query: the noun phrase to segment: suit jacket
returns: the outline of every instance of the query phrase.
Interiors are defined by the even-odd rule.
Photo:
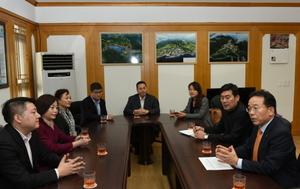
[[[148,94],[146,94],[144,105],[144,109],[149,110],[149,113],[147,114],[158,114],[160,113],[159,102],[157,98],[152,95]],[[137,109],[141,108],[140,99],[138,94],[136,94],[134,95],[129,97],[128,100],[128,101],[124,109],[123,114],[129,114],[133,115],[133,111],[136,109]]]
[[[200,119],[204,122],[206,126],[211,127],[209,126],[213,126],[209,113],[209,102],[207,98],[205,97],[203,97],[201,103],[201,107],[196,109],[194,109],[194,112],[190,112],[190,108],[192,104],[193,100],[193,99],[191,96],[188,101],[188,103],[186,107],[183,111],[185,114],[186,112],[186,118],[193,118]]]
[[[240,102],[239,101],[235,109],[231,111],[222,110],[222,116],[220,120],[217,124],[212,127],[206,127],[205,130],[206,133],[210,133],[208,139],[213,142],[217,142],[230,144],[236,147],[243,144],[247,138],[251,135],[253,127],[252,121],[250,119],[249,115],[246,111],[246,107]],[[222,134],[223,132],[223,135],[219,135]]]
[[[29,143],[31,147],[33,163],[33,168],[31,165],[27,151],[23,140],[19,133],[9,124],[7,124],[0,133],[0,189],[6,189],[17,188],[24,189],[35,188],[57,181],[57,176],[55,170],[53,169],[42,172],[39,173],[39,169],[38,164],[43,165],[54,168],[58,167],[61,157],[46,150],[44,146],[39,141],[37,133],[34,131],[32,131],[32,137]]]
[[[243,145],[236,148],[235,150],[239,158],[243,158],[242,165],[242,170],[267,175],[282,187],[285,188],[289,188],[296,187],[297,183],[300,179],[300,175],[297,167],[297,163],[295,155],[295,148],[292,136],[288,127],[281,122],[278,117],[273,117],[275,118],[271,121],[263,134],[258,151],[258,161],[254,161],[250,160],[252,157],[253,148],[257,134],[258,126],[254,127],[252,134],[246,141]]]
[[[93,101],[91,96],[88,96],[82,101],[81,106],[81,124],[79,124],[83,127],[87,125],[89,123],[95,121],[99,121],[100,123],[100,115],[98,115],[97,109],[95,105],[94,101]],[[105,100],[101,99],[100,98],[100,103],[101,115],[107,115],[106,105]]]

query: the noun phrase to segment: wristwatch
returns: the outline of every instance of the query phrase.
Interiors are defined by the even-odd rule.
[[[208,138],[208,134],[205,134],[204,137],[205,140],[209,139]]]

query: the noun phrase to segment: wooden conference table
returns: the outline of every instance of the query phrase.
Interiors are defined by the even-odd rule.
[[[103,124],[96,122],[88,124],[91,141],[87,147],[83,148],[77,148],[70,153],[71,157],[83,156],[85,163],[86,170],[96,170],[96,182],[99,188],[114,188],[112,189],[126,188],[126,184],[127,176],[130,176],[130,158],[129,154],[130,144],[130,131],[131,127],[138,126],[145,127],[147,132],[147,127],[152,124],[156,124],[160,126],[162,133],[162,168],[163,174],[168,176],[172,188],[177,189],[181,188],[188,189],[225,188],[232,189],[232,176],[237,173],[241,173],[247,177],[247,188],[256,188],[254,189],[266,188],[279,189],[279,186],[267,176],[243,172],[237,169],[220,171],[207,171],[197,157],[215,156],[214,151],[216,144],[212,144],[213,153],[205,156],[202,152],[202,141],[197,139],[180,134],[178,130],[184,130],[188,128],[187,124],[188,120],[171,117],[167,114],[160,115],[155,115],[143,116],[139,119],[134,119],[133,116],[115,116],[114,120]],[[57,183],[39,188],[43,189],[72,188],[72,189],[83,188],[83,177],[82,172],[78,175],[73,175],[59,179]],[[97,156],[97,143],[105,141],[108,154],[105,156]],[[141,151],[141,156],[139,161],[145,161],[152,163],[147,147],[147,150]],[[201,125],[202,121],[195,120],[197,125]],[[147,142],[143,144],[148,146]]]

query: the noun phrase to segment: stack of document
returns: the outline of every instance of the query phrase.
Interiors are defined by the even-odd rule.
[[[185,130],[180,130],[179,132],[186,135],[193,137],[195,137],[193,130],[194,129],[189,129]]]
[[[219,163],[218,158],[214,157],[199,157],[199,159],[203,165],[206,169],[207,170],[231,170],[233,169],[229,164],[220,162]]]

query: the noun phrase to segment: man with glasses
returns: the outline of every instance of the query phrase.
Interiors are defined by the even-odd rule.
[[[101,99],[103,92],[102,85],[97,82],[95,82],[90,85],[90,96],[86,97],[82,102],[81,105],[81,124],[79,124],[83,127],[87,125],[89,123],[93,121],[101,121],[101,115],[107,115],[106,120],[110,120],[114,119],[114,116],[109,114],[109,116],[107,113],[105,100]]]
[[[251,121],[244,105],[244,104],[239,101],[240,98],[238,88],[235,84],[229,83],[222,86],[220,90],[220,98],[223,108],[222,112],[222,116],[219,123],[218,123],[212,127],[208,127],[204,128],[199,126],[194,127],[195,138],[207,140],[214,142],[225,143],[230,144],[236,146],[243,144],[246,139],[250,136],[253,128]]]
[[[244,144],[236,148],[231,147],[227,148],[218,144],[216,151],[216,157],[221,160],[218,161],[232,165],[241,170],[269,176],[273,180],[283,188],[291,188],[299,186],[300,178],[299,170],[297,168],[297,162],[295,154],[295,147],[290,130],[276,115],[276,101],[274,96],[270,92],[263,90],[251,92],[247,110],[252,121],[256,127],[254,128],[251,136],[246,140]]]

